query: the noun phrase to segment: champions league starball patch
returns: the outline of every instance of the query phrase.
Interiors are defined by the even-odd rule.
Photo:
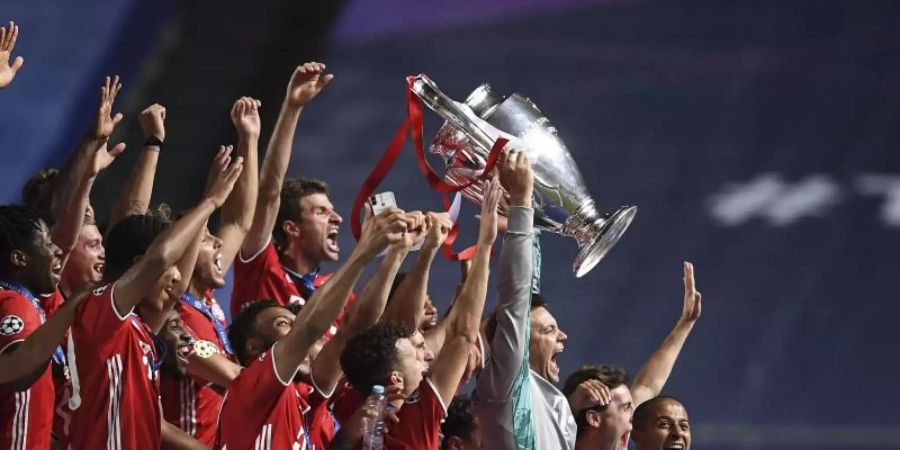
[[[10,315],[3,317],[0,321],[0,335],[9,336],[17,334],[24,330],[25,327],[24,322],[19,316]]]
[[[214,343],[208,341],[202,340],[196,340],[193,345],[194,349],[194,353],[199,357],[204,359],[220,353],[217,347]]]

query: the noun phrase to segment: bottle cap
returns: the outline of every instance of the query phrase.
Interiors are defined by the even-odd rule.
[[[381,395],[384,394],[384,387],[380,385],[374,385],[372,389],[372,391],[373,393]]]

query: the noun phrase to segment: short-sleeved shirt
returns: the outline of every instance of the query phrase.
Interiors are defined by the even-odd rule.
[[[304,420],[307,425],[310,450],[322,450],[327,449],[336,434],[337,429],[336,420],[331,411],[330,406],[330,398],[312,385],[300,382],[294,382],[299,392],[303,393],[305,399],[310,408],[305,414]]]
[[[307,393],[291,379],[283,380],[278,375],[274,353],[275,345],[250,364],[231,384],[228,388],[220,416],[219,435],[216,448],[231,449],[303,450],[307,449],[308,437],[304,415],[310,411],[310,406],[307,402]]]
[[[74,450],[159,448],[161,444],[161,417],[158,380],[159,354],[149,329],[133,311],[121,316],[114,305],[114,284],[95,289],[78,307],[77,317],[71,328],[67,354],[71,377],[71,395],[67,406],[71,412],[70,432],[66,437],[70,449]]]
[[[17,450],[32,449],[49,449],[54,407],[54,387],[49,363],[38,379],[28,389],[21,391],[14,391],[8,387],[0,385],[0,448]],[[7,351],[15,344],[23,341],[44,323],[37,307],[30,299],[16,292],[0,290],[0,353]]]
[[[178,427],[207,446],[213,445],[216,437],[218,415],[222,405],[223,396],[208,381],[190,376],[179,378],[163,372],[160,382],[164,419]],[[183,301],[177,308],[184,328],[197,341],[204,341],[214,344],[222,356],[231,359],[231,355],[226,350],[225,344],[218,334],[212,320],[199,310]],[[224,316],[217,302],[211,295],[207,295],[203,300],[213,315],[213,319],[219,321],[224,327]]]
[[[55,399],[54,404],[56,405],[52,430],[52,434],[58,439],[62,439],[65,434],[65,423],[68,419],[60,405],[68,401],[68,386],[67,369],[64,361],[59,362],[54,359],[51,363],[52,375],[55,391]],[[42,306],[48,317],[52,317],[62,306],[65,302],[65,297],[58,288],[54,293],[40,299]],[[60,344],[65,348],[68,336],[68,330],[67,330]]]
[[[234,286],[232,292],[230,307],[232,318],[236,317],[246,305],[256,301],[268,299],[273,300],[282,305],[298,304],[303,305],[307,301],[294,279],[305,278],[297,273],[292,273],[282,265],[272,240],[257,254],[245,259],[239,253],[234,262]],[[318,289],[332,278],[332,274],[306,275],[313,278],[312,285],[314,289]],[[325,335],[330,338],[335,334],[341,320],[340,317]],[[351,293],[348,300],[348,304],[355,300],[355,296]]]

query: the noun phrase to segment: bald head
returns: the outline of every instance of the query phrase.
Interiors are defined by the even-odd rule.
[[[645,402],[636,409],[633,418],[632,438],[636,445],[636,450],[690,450],[691,440],[691,430],[689,418],[685,407],[677,398],[665,396],[659,396]]]

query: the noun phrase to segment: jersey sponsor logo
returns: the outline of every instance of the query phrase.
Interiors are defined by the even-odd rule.
[[[0,335],[11,336],[19,333],[23,331],[25,327],[24,321],[18,316],[14,315],[9,315],[0,319]]]

